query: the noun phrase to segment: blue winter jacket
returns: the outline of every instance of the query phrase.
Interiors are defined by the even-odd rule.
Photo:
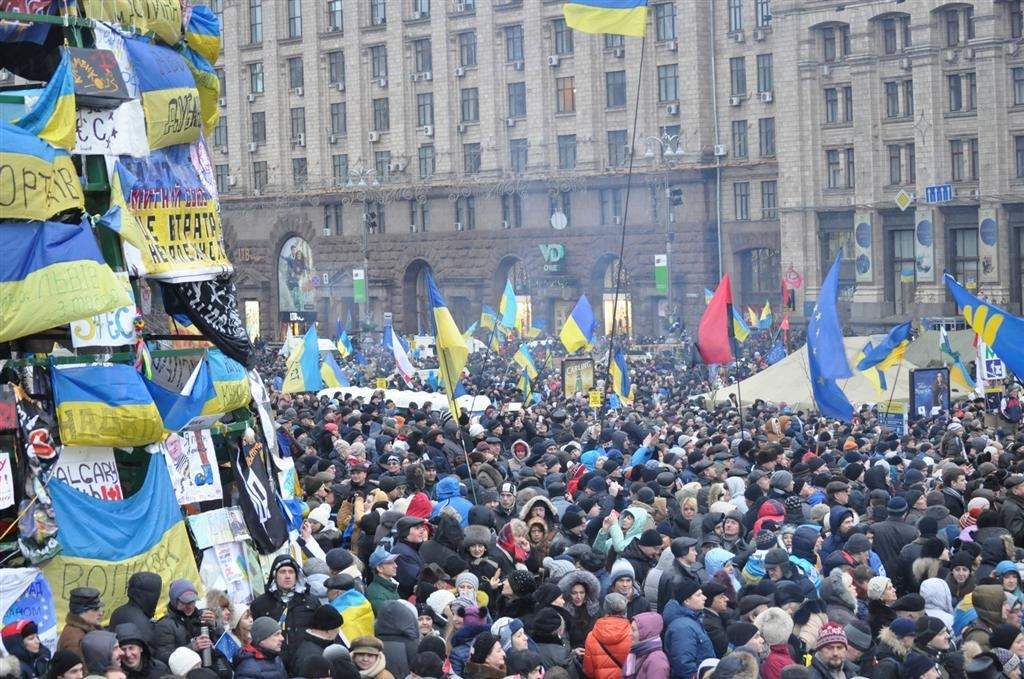
[[[666,627],[664,642],[664,650],[669,659],[672,670],[671,679],[690,679],[696,675],[700,663],[706,659],[715,657],[713,645],[702,624],[702,613],[692,610],[672,598],[665,607],[663,617]]]
[[[450,506],[458,512],[462,528],[469,526],[469,511],[475,506],[468,499],[461,497],[460,480],[455,476],[447,476],[438,482],[434,489],[437,498],[431,516],[432,518],[438,516],[444,508]]]

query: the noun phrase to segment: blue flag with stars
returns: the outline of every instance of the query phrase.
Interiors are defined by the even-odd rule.
[[[840,253],[836,258],[822,285],[818,301],[808,325],[807,349],[812,389],[815,401],[824,416],[849,422],[853,415],[853,406],[834,380],[848,377],[852,375],[846,356],[838,315],[837,304]]]

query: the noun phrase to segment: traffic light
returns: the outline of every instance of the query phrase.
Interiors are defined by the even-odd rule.
[[[376,210],[376,206],[371,203],[367,203],[365,207],[366,211],[364,214],[365,227],[369,233],[376,233],[378,226],[378,218]]]
[[[681,187],[672,187],[670,190],[670,204],[675,207],[682,206],[683,204],[683,191]]]

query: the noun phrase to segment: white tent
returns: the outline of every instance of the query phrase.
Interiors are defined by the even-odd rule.
[[[384,389],[385,399],[393,400],[398,408],[407,408],[411,402],[420,405],[429,400],[437,410],[449,410],[446,394],[408,390]],[[327,388],[317,393],[318,397],[325,395],[329,397],[349,395],[368,401],[377,389],[372,387],[365,387],[351,386],[338,388]],[[465,409],[469,412],[481,412],[491,404],[491,400],[485,396],[477,396],[463,395],[456,399],[459,407]]]

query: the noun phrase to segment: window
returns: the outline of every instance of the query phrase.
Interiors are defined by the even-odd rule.
[[[733,33],[743,30],[743,0],[728,0],[728,32]]]
[[[344,25],[343,17],[342,0],[328,0],[327,5],[327,24],[329,32],[339,32],[343,31]]]
[[[965,111],[976,111],[977,105],[977,97],[976,74],[972,71],[964,74],[963,80],[965,88]]]
[[[385,25],[387,22],[386,0],[370,0],[370,9],[371,25]]]
[[[300,186],[306,183],[308,179],[307,159],[303,157],[304,158],[292,158],[292,176],[293,182],[296,186]]]
[[[610,224],[622,219],[622,190],[617,188],[610,189],[601,189],[599,193],[600,213],[600,224],[605,225]]]
[[[520,24],[510,26],[506,26],[504,29],[506,56],[506,62],[515,62],[524,60],[524,37],[523,26]]]
[[[889,184],[894,185],[902,184],[902,147],[898,144],[889,144],[887,147],[889,163]]]
[[[755,9],[756,27],[766,27],[770,25],[771,21],[770,0],[755,0]]]
[[[331,134],[339,136],[347,134],[347,115],[345,102],[332,102],[330,105],[330,128]]]
[[[253,183],[253,189],[257,191],[261,191],[268,185],[268,167],[266,161],[257,161],[252,163]]]
[[[1016,178],[1024,178],[1024,136],[1015,136],[1014,139],[1016,174]]]
[[[605,49],[623,48],[625,46],[624,35],[605,33],[603,36],[603,44]]]
[[[748,158],[748,125],[746,120],[732,121],[732,154],[734,158],[743,159]]]
[[[227,96],[227,89],[225,72],[223,68],[216,68],[215,73],[218,79],[220,96],[223,97]]]
[[[734,218],[737,220],[750,220],[749,209],[749,182],[736,182],[733,184],[734,194]]]
[[[250,117],[251,143],[266,143],[266,133],[265,112],[251,112]]]
[[[835,87],[831,87],[824,90],[825,106],[825,123],[834,123],[838,122],[838,106],[839,102],[838,91]]]
[[[1015,67],[1011,69],[1012,88],[1013,96],[1013,104],[1019,106],[1024,104],[1024,67]]]
[[[348,177],[349,167],[347,154],[334,154],[331,159],[332,165],[332,176],[336,185],[340,185],[346,181]],[[341,233],[340,223],[336,233]]]
[[[478,88],[463,88],[461,91],[461,122],[466,123],[475,122],[479,122],[479,101]]]
[[[463,158],[464,172],[467,174],[474,174],[480,172],[481,168],[481,148],[479,143],[465,143],[463,146]]]
[[[608,152],[608,163],[610,167],[620,167],[626,165],[628,159],[627,154],[627,134],[626,130],[612,130],[607,132]]]
[[[945,12],[946,34],[946,46],[956,46],[960,44],[960,12],[956,9],[950,9]]]
[[[840,158],[840,151],[836,149],[830,149],[826,151],[826,179],[828,188],[839,188],[842,184],[842,174]]]
[[[391,158],[392,158],[390,151],[384,150],[386,151],[376,151],[374,154],[374,163],[375,171],[377,176],[386,179],[389,177],[390,173]]]
[[[475,31],[471,30],[458,33],[459,59],[460,66],[465,67],[477,66],[477,39]]]
[[[526,139],[512,139],[509,144],[510,154],[510,171],[515,174],[521,174],[526,171],[528,162],[528,148]]]
[[[853,121],[854,113],[854,103],[852,91],[852,86],[845,86],[842,88],[844,103],[844,122],[848,123]]]
[[[213,132],[213,145],[219,147],[227,147],[228,141],[227,118],[221,115]]]
[[[886,110],[886,118],[892,119],[900,117],[901,113],[900,104],[900,87],[898,82],[892,81],[884,83]]]
[[[823,60],[827,63],[831,63],[836,61],[849,55],[851,47],[850,38],[849,27],[845,25],[840,26],[827,26],[821,29],[822,39],[822,50]]]
[[[328,203],[324,205],[324,235],[341,235],[343,228],[343,217],[344,205],[341,203]]]
[[[264,91],[264,87],[263,66],[262,62],[248,64],[249,80],[249,92],[252,94],[262,94]]]
[[[301,0],[287,0],[287,12],[288,16],[287,31],[288,38],[301,38],[302,34]]]
[[[845,148],[845,172],[846,188],[855,188],[855,156],[853,148]]]
[[[463,230],[475,230],[475,196],[463,196],[456,199],[455,204],[455,222],[462,225]]]
[[[777,194],[777,180],[766,180],[760,182],[761,194],[761,219],[775,219],[778,217]]]
[[[894,16],[883,19],[882,24],[883,48],[884,53],[889,55],[898,53],[897,26],[897,20]]]
[[[572,134],[570,135],[559,135],[557,138],[558,164],[558,168],[564,170],[570,170],[576,168],[576,135]]]
[[[345,81],[345,64],[344,53],[341,51],[332,51],[327,53],[328,65],[328,82],[333,85],[339,85],[344,89]]]
[[[773,65],[772,54],[760,54],[756,56],[757,79],[757,90],[759,93],[764,92],[769,92],[773,90]]]
[[[555,82],[556,90],[556,113],[570,113],[575,112],[575,85],[574,76],[556,78]]]
[[[435,149],[433,145],[424,145],[419,147],[418,154],[419,178],[424,179],[430,178],[434,173],[436,168],[435,157]]]
[[[566,226],[571,225],[571,193],[568,191],[560,191],[553,195],[549,194],[549,214],[553,215],[559,212],[566,216]]]
[[[425,199],[414,199],[409,201],[410,215],[410,224],[421,232],[428,232],[429,224],[429,202]]]
[[[215,165],[215,180],[218,193],[226,193],[229,189],[229,166],[226,164]]]
[[[606,108],[618,108],[626,106],[626,75],[624,70],[618,71],[605,72],[606,90]]]
[[[950,112],[959,112],[964,110],[962,83],[962,78],[961,74],[948,74],[947,77],[949,108]]]
[[[776,153],[775,142],[775,121],[773,117],[759,119],[758,123],[759,139],[759,149],[761,157],[774,157]]]
[[[559,18],[552,21],[552,26],[554,38],[554,46],[555,54],[560,55],[567,55],[572,54],[574,50],[573,33],[572,29],[567,26],[564,18]]]
[[[752,294],[766,296],[777,295],[781,284],[780,276],[781,272],[780,257],[779,252],[768,248],[753,248],[740,252],[740,289],[745,294]]]
[[[525,82],[508,83],[507,90],[508,115],[512,118],[521,118],[526,116],[526,87]]]
[[[904,115],[907,117],[913,118],[915,110],[913,80],[911,79],[907,79],[903,81],[904,99]]]
[[[431,13],[431,4],[430,0],[413,0],[413,18],[428,18]]]
[[[371,77],[376,80],[388,77],[387,47],[384,45],[374,45],[369,48],[371,60]]]
[[[960,281],[965,281],[967,286],[976,285],[978,280],[978,227],[971,229],[954,229],[950,231],[951,256],[953,275]]]
[[[950,140],[951,175],[953,181],[961,181],[965,179],[965,169],[964,146],[963,140],[958,139]]]
[[[434,124],[434,101],[432,92],[420,93],[416,94],[417,104],[417,124],[421,127]]]
[[[1010,2],[1006,3],[1009,14],[1010,36],[1014,39],[1018,39],[1024,36],[1024,11],[1022,11],[1022,0],[1010,0]]]
[[[508,224],[511,228],[520,228],[523,226],[522,213],[522,194],[518,193],[503,193],[501,197],[502,217],[504,222]]]
[[[975,181],[979,179],[979,143],[977,138],[971,138],[967,140],[970,165],[970,179]]]
[[[305,111],[304,107],[296,107],[290,109],[289,113],[290,127],[290,139],[297,140],[300,135],[304,135],[306,130],[305,119]]]
[[[302,57],[293,57],[287,59],[288,80],[290,89],[302,88],[304,85],[304,65]]]
[[[916,151],[914,143],[906,143],[905,148],[907,159],[907,183],[912,184],[916,182]]]
[[[249,0],[249,44],[258,44],[262,42],[262,0]]]
[[[904,16],[899,19],[904,50],[905,49],[912,46],[912,34],[910,20],[910,16]]]
[[[678,64],[667,64],[657,66],[658,82],[659,102],[666,102],[678,100]]]
[[[380,132],[389,130],[390,125],[389,108],[389,100],[385,98],[372,99],[372,104],[373,130]]]
[[[420,73],[426,72],[432,70],[432,57],[431,40],[428,38],[413,39],[414,67],[415,72]]]
[[[674,0],[673,2],[654,4],[654,21],[656,32],[656,41],[662,41],[675,40],[677,36],[676,25],[676,8]]]
[[[745,63],[745,57],[731,57],[729,61],[730,69],[730,94],[734,96],[741,96],[746,94],[747,90]]]

